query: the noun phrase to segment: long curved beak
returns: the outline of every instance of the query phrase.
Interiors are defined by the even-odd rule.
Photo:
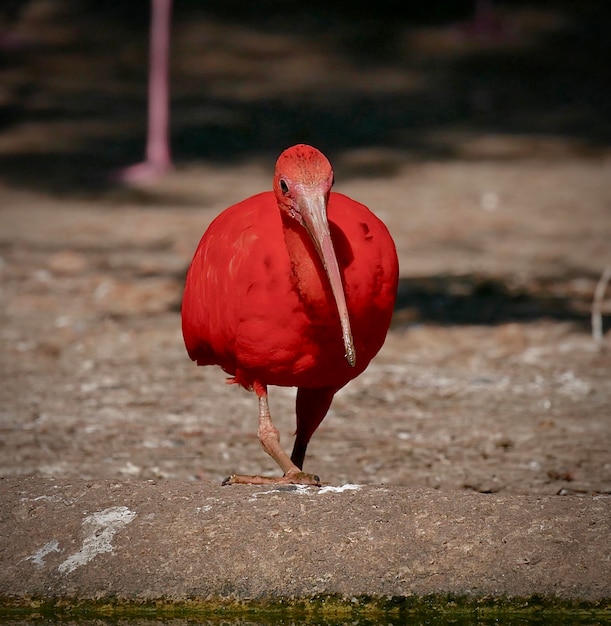
[[[299,204],[300,212],[304,225],[312,240],[322,262],[329,280],[336,304],[340,320],[345,350],[345,357],[351,367],[355,367],[356,357],[344,291],[336,255],[331,238],[327,215],[326,198],[320,194],[304,194],[301,198]]]

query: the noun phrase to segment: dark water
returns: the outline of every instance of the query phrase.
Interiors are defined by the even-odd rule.
[[[594,611],[544,612],[533,615],[521,615],[498,613],[494,615],[480,615],[476,612],[453,615],[449,614],[439,615],[434,613],[402,616],[386,619],[357,618],[353,619],[301,619],[281,618],[267,619],[262,616],[252,619],[241,619],[220,617],[201,619],[195,618],[167,619],[162,620],[152,619],[96,619],[78,620],[49,618],[7,619],[0,619],[0,626],[140,626],[303,626],[315,624],[322,626],[391,626],[434,625],[438,626],[497,625],[512,625],[519,626],[550,625],[567,626],[572,625],[587,626],[596,626],[611,625],[611,612],[598,610]]]

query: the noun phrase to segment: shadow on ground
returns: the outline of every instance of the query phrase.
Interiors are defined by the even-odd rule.
[[[570,276],[534,281],[532,285],[513,287],[507,282],[482,275],[457,276],[453,275],[430,276],[400,279],[393,323],[394,328],[413,323],[433,323],[445,325],[490,325],[513,322],[530,322],[544,319],[574,323],[587,332],[591,325],[591,290],[579,290],[578,286],[584,282],[594,284],[598,277]],[[611,316],[603,316],[603,323],[606,329],[611,322]]]

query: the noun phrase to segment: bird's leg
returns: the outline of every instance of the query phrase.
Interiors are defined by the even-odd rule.
[[[152,11],[150,37],[148,101],[148,123],[145,161],[125,168],[116,173],[116,179],[125,183],[138,183],[156,179],[168,171],[172,166],[169,144],[169,61],[170,29],[172,0],[151,0]]]
[[[302,472],[300,468],[295,465],[281,446],[279,432],[272,423],[267,398],[267,392],[264,386],[260,385],[255,387],[259,400],[259,416],[258,437],[264,449],[276,462],[280,466],[284,473],[283,477],[271,477],[244,475],[231,475],[222,484],[300,484],[320,486],[320,480],[318,476]]]
[[[290,460],[287,454],[282,448],[280,444],[280,437],[279,432],[272,422],[268,404],[267,395],[263,395],[259,397],[259,414],[258,437],[264,449],[277,463],[281,468],[285,475],[292,473],[297,473],[299,470]]]
[[[302,468],[308,444],[311,437],[318,427],[328,412],[337,388],[304,388],[300,387],[297,392],[296,401],[296,419],[297,425],[295,442],[291,456],[291,460],[297,467]]]

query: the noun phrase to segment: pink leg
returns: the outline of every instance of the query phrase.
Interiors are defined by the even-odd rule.
[[[295,465],[280,445],[280,440],[278,431],[272,423],[267,400],[267,391],[265,385],[255,384],[255,390],[259,398],[259,420],[258,437],[264,449],[278,464],[285,474],[281,477],[271,477],[244,475],[232,475],[223,481],[223,485],[232,484],[299,484],[320,486],[320,480],[318,476],[302,472],[300,468]]]
[[[0,50],[11,52],[26,49],[32,45],[29,41],[18,35],[8,31],[0,31]]]
[[[146,152],[144,161],[120,170],[116,177],[119,181],[128,183],[152,180],[161,176],[169,170],[172,166],[169,144],[169,62],[170,28],[172,0],[151,0],[152,10],[150,38],[148,102],[148,122]]]
[[[18,25],[23,11],[25,8],[24,3],[17,0],[4,0],[2,12],[3,21],[7,28],[0,26],[0,51],[9,52],[17,52],[23,50],[33,49],[38,45],[36,41],[12,31],[12,27]]]
[[[461,34],[466,38],[483,41],[492,41],[498,39],[503,39],[507,35],[505,26],[496,13],[492,0],[476,0],[475,5],[475,10],[473,19],[460,25]]]

